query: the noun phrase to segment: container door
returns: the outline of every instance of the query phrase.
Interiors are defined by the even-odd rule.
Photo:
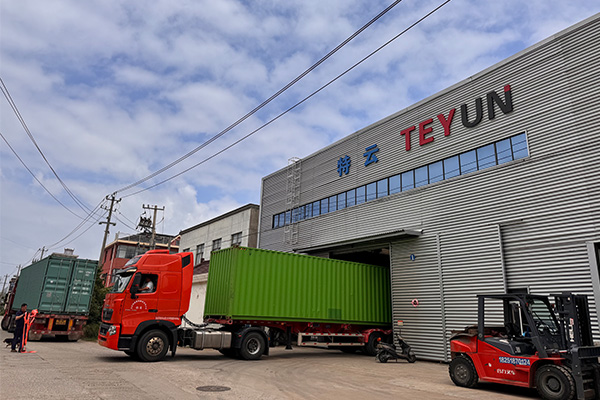
[[[94,282],[97,266],[97,262],[89,260],[76,260],[73,271],[66,304],[65,311],[71,313],[86,314],[89,310],[89,306],[93,290]]]
[[[40,312],[58,313],[64,312],[69,286],[71,279],[73,263],[73,259],[56,259],[50,258],[40,300],[39,309]]]

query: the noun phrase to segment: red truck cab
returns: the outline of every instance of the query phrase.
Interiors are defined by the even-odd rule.
[[[122,270],[115,274],[115,282],[111,291],[105,298],[102,314],[102,322],[98,337],[99,344],[114,350],[121,350],[131,356],[139,355],[147,361],[162,359],[169,348],[175,353],[177,345],[177,329],[181,324],[183,315],[188,311],[190,302],[193,271],[193,253],[169,254],[168,250],[152,250],[129,261]],[[152,290],[142,290],[149,279]],[[139,351],[142,346],[146,351]]]

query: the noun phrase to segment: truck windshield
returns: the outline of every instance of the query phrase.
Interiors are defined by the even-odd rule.
[[[112,287],[111,293],[122,293],[127,287],[129,282],[135,271],[131,271],[129,272],[117,274],[115,276],[115,281],[113,286]]]
[[[136,256],[131,259],[125,264],[123,268],[128,267],[137,263],[137,262],[142,256],[143,255],[140,255]]]

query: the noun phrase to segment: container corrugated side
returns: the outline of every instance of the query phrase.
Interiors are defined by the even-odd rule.
[[[22,269],[19,278],[13,306],[14,310],[18,309],[22,303],[27,303],[30,310],[37,309],[42,313],[69,313],[86,314],[89,309],[97,265],[97,261],[52,255],[48,257]]]
[[[77,259],[74,262],[66,303],[64,310],[68,313],[87,314],[88,312],[94,286],[94,282],[98,265],[98,261],[83,259]]]
[[[22,269],[20,272],[12,308],[14,310],[18,310],[23,303],[27,304],[29,310],[39,309],[40,299],[46,275],[46,271],[49,258],[45,258]]]
[[[391,324],[390,285],[389,268],[359,263],[251,248],[238,247],[225,249],[211,254],[204,317],[227,318],[238,320],[257,320],[386,325]]]

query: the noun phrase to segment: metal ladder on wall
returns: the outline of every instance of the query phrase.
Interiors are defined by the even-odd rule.
[[[287,173],[286,198],[286,207],[284,233],[284,240],[286,244],[295,245],[298,243],[299,217],[296,213],[300,204],[300,193],[301,171],[301,161],[298,157],[293,157],[288,160]],[[289,215],[290,221],[287,220]]]

